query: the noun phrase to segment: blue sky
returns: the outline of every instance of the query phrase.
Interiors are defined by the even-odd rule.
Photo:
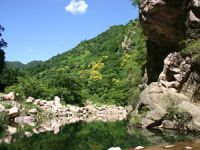
[[[77,45],[81,41],[94,37],[109,28],[109,26],[122,24],[126,24],[129,20],[137,18],[138,14],[138,10],[132,6],[130,0],[1,0],[0,18],[0,23],[5,29],[3,37],[7,42],[9,46],[5,49],[6,55],[6,60],[11,61],[18,60],[25,63],[35,60],[46,60],[59,53],[69,50]]]

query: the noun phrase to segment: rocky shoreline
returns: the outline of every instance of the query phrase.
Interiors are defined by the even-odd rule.
[[[75,123],[81,121],[88,122],[97,121],[110,122],[114,122],[118,120],[122,120],[127,119],[128,112],[127,109],[121,106],[111,105],[104,105],[98,106],[90,104],[83,107],[72,105],[62,105],[60,102],[60,98],[56,96],[54,100],[48,101],[47,100],[35,99],[32,97],[28,97],[25,103],[20,103],[15,100],[16,94],[12,92],[8,94],[1,94],[0,99],[1,99],[0,104],[0,112],[5,113],[11,123],[17,124],[20,126],[28,125],[33,129],[31,130],[23,132],[26,137],[30,137],[35,134],[38,134],[46,132],[52,132],[57,135],[60,131],[60,129],[63,125]],[[17,133],[18,129],[16,125],[12,126],[5,126],[7,134],[4,138],[0,139],[0,143],[5,143],[10,144],[13,140],[13,135]],[[39,124],[38,126],[38,122],[40,122]],[[9,109],[8,107],[9,104]]]

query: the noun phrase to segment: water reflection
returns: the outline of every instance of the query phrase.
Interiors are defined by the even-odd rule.
[[[146,146],[170,143],[187,140],[191,140],[199,137],[195,134],[187,133],[177,133],[173,131],[168,131],[152,130],[152,131],[129,128],[125,120],[121,121],[107,122],[91,120],[91,118],[88,120],[76,121],[76,119],[70,121],[65,118],[54,119],[47,121],[33,127],[26,124],[16,124],[8,127],[7,132],[1,134],[1,140],[2,144],[0,146],[0,150],[65,150],[106,150],[111,147],[116,147],[118,146],[124,149],[132,148],[141,145]]]

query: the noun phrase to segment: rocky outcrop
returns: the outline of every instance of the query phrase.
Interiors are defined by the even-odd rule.
[[[141,93],[139,103],[137,107],[132,116],[137,115],[141,118],[140,125],[145,128],[150,128],[159,127],[171,129],[192,130],[200,131],[200,106],[196,103],[192,103],[195,95],[195,91],[197,94],[197,99],[200,92],[199,88],[200,82],[200,74],[195,72],[195,68],[192,68],[193,64],[193,58],[188,56],[183,57],[180,52],[175,52],[171,53],[165,58],[162,72],[159,76],[158,82],[151,83],[145,90]]]
[[[189,11],[187,19],[187,36],[193,39],[199,39],[200,37],[200,0],[191,0],[190,3],[189,7]]]
[[[147,65],[148,83],[155,82],[157,81],[158,77],[162,71],[163,61],[169,53],[180,50],[183,45],[181,44],[183,40],[190,39],[200,39],[200,0],[144,0],[140,5],[140,22],[148,39],[147,45],[148,51]]]
[[[179,43],[178,42],[184,39],[186,30],[185,23],[187,21],[188,9],[189,4],[190,0],[172,0],[174,1],[168,0],[145,0],[140,6],[140,21],[144,29],[144,31],[150,40],[160,46],[172,47],[173,48],[177,47]]]
[[[197,39],[200,38],[200,1],[198,0],[145,0],[140,6],[140,21],[144,29],[144,31],[150,40],[160,46],[162,46],[174,48],[179,47],[179,42],[183,40],[187,37],[188,38],[193,38]]]
[[[178,52],[184,48],[188,49],[187,42],[194,41],[200,39],[200,0],[145,0],[140,2],[140,22],[148,39],[147,44],[147,59],[145,81],[149,86],[141,93],[139,103],[134,114],[141,116],[141,126],[147,128],[160,127],[174,129],[183,129],[196,130],[200,131],[200,111],[199,113],[200,107],[195,103],[200,101],[200,57],[198,53],[191,53],[191,51],[186,54],[180,53]],[[182,115],[188,119],[184,121],[185,118],[180,119]],[[182,41],[187,41],[186,44]]]
[[[200,106],[192,103],[190,102],[190,98],[186,96],[183,94],[172,91],[167,90],[161,86],[159,86],[159,83],[155,82],[156,83],[152,83],[141,93],[140,98],[140,100],[135,110],[131,116],[140,115],[140,121],[141,127],[146,128],[163,128],[172,129],[191,130],[200,131]],[[180,120],[177,120],[172,117],[179,117]],[[182,116],[183,114],[185,118],[181,118]],[[188,116],[185,115],[187,114]]]
[[[160,86],[162,86],[168,89],[173,90],[176,92],[180,92],[182,89],[183,84],[187,81],[189,76],[191,72],[191,64],[192,62],[190,57],[183,58],[180,53],[175,52],[169,54],[164,61],[163,71],[161,73],[159,77],[159,82]]]

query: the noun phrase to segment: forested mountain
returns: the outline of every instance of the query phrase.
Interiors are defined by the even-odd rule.
[[[83,41],[74,48],[56,56],[43,63],[42,62],[27,64],[30,66],[25,69],[25,76],[18,78],[18,83],[6,88],[6,92],[13,91],[17,92],[25,96],[32,96],[36,98],[51,99],[56,95],[60,97],[68,103],[72,103],[81,104],[88,100],[99,103],[111,103],[123,105],[128,104],[137,94],[139,92],[137,87],[141,80],[142,73],[141,69],[146,60],[146,50],[145,39],[138,21],[131,21],[126,25],[112,26],[106,31],[94,38],[90,40]]]
[[[10,68],[23,69],[25,68],[25,64],[21,63],[23,62],[17,61],[11,61],[13,62],[9,61],[7,61],[5,62],[7,67]]]
[[[43,61],[32,61],[26,64],[23,63],[19,61],[6,61],[6,67],[8,68],[17,69],[21,69],[27,71],[29,71],[37,68],[43,65]]]

